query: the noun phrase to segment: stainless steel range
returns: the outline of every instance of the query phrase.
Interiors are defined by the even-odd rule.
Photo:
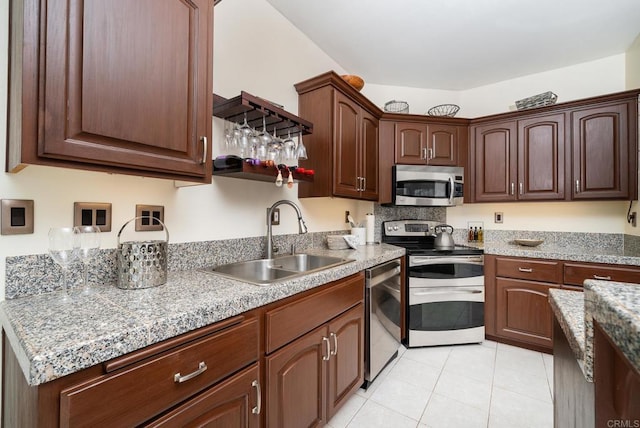
[[[457,344],[481,342],[484,338],[484,289],[483,250],[457,244],[452,250],[436,250],[434,243],[435,239],[434,228],[440,223],[423,220],[385,221],[382,226],[382,242],[405,247],[407,252],[406,267],[407,283],[406,296],[407,346],[412,347]]]

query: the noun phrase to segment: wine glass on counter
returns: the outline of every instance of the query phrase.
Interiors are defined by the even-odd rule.
[[[70,297],[68,292],[67,281],[68,266],[78,258],[79,252],[79,234],[77,228],[73,227],[57,227],[50,229],[48,234],[49,244],[49,254],[55,263],[59,265],[62,271],[61,285],[63,292],[62,301],[69,301]]]
[[[77,227],[79,246],[79,257],[83,265],[83,287],[82,292],[85,294],[90,294],[92,290],[89,284],[88,275],[89,266],[92,259],[98,255],[100,247],[100,231],[99,227],[93,226],[83,226]]]

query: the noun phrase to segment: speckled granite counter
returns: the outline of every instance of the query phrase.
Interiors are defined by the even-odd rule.
[[[537,247],[528,247],[515,244],[505,243],[496,243],[493,242],[484,244],[484,254],[533,258],[550,259],[626,265],[640,266],[640,252],[634,250],[621,248],[610,248],[589,244],[588,242],[580,243],[573,243],[573,245],[566,245],[550,244],[544,243]]]
[[[586,361],[593,361],[593,343],[594,337],[593,320],[596,320],[607,334],[635,368],[640,372],[640,284],[631,284],[606,281],[586,280],[584,284],[585,290],[585,301]],[[593,368],[591,364],[588,373],[588,381],[593,375]]]
[[[256,286],[196,270],[169,273],[167,283],[158,287],[141,290],[123,290],[110,286],[97,287],[92,295],[84,295],[72,291],[72,302],[60,302],[60,291],[0,302],[0,320],[29,384],[38,385],[178,335],[350,275],[370,267],[401,256],[406,252],[403,248],[383,244],[360,247],[356,250],[333,251],[314,248],[307,253],[333,255],[355,260],[350,263],[266,286]]]
[[[586,347],[585,340],[585,318],[584,293],[579,291],[566,290],[562,289],[549,289],[549,299],[550,305],[565,335],[578,363],[586,377],[585,362]]]

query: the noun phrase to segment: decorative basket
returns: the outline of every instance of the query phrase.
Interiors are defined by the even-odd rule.
[[[428,110],[427,115],[432,116],[436,116],[453,117],[456,115],[460,108],[458,105],[452,104],[444,104],[438,105],[433,107]]]
[[[523,110],[533,108],[542,107],[555,104],[557,100],[557,95],[550,91],[546,91],[548,92],[543,93],[519,100],[515,101],[516,106],[518,110]]]
[[[394,100],[387,102],[384,106],[384,112],[401,113],[409,113],[409,105],[408,103],[404,101],[399,101]]]
[[[364,86],[364,81],[360,76],[354,75],[341,75],[342,79],[346,81],[348,83],[358,91],[360,91]]]
[[[117,237],[117,246],[116,259],[118,275],[117,278],[117,287],[123,289],[139,289],[152,287],[161,285],[166,283],[167,279],[167,256],[169,237],[169,232],[165,225],[158,219],[152,218],[161,223],[166,233],[166,240],[134,241],[120,242],[122,232],[128,224],[142,217],[153,217],[147,216],[141,217],[136,217],[126,222],[119,231]]]

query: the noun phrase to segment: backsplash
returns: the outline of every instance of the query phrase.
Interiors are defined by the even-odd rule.
[[[234,262],[262,258],[265,252],[265,236],[244,238],[186,243],[169,244],[167,271],[191,270]],[[6,257],[5,299],[12,299],[59,290],[60,286],[61,271],[48,254]],[[277,254],[289,253],[293,244],[297,253],[313,248],[325,247],[326,235],[349,233],[343,230],[328,232],[319,232],[304,234],[277,235],[273,237],[275,247],[279,250]],[[103,249],[93,260],[89,270],[89,283],[94,284],[113,284],[117,282],[116,249]],[[82,282],[82,268],[80,263],[72,264],[68,278],[70,288],[80,286]]]

